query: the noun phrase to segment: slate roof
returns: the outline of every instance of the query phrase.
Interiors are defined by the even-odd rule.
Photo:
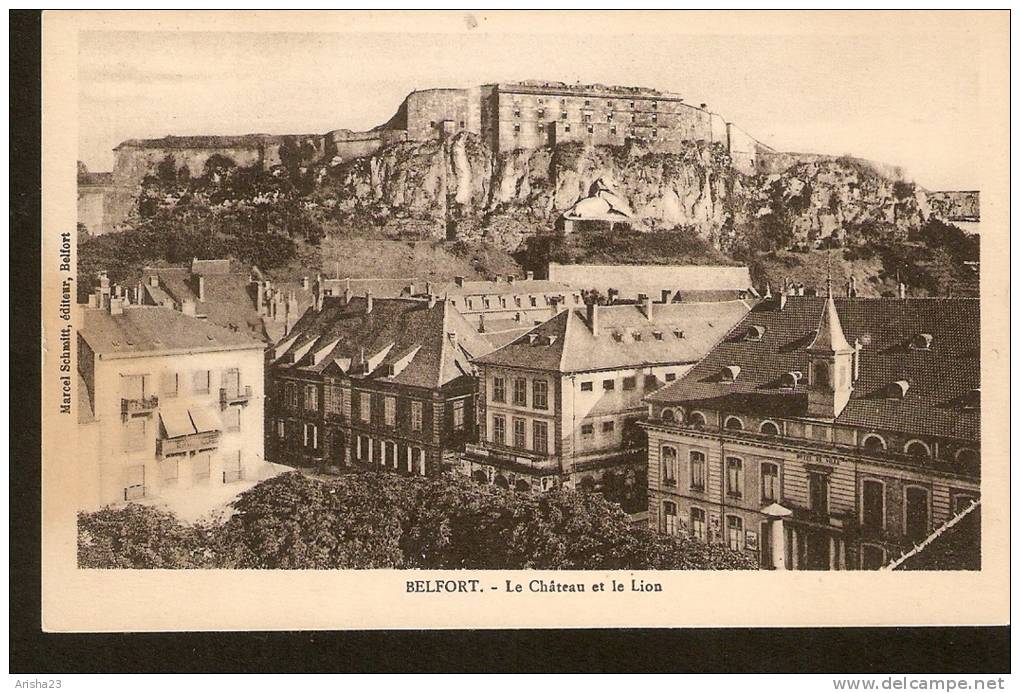
[[[150,352],[201,351],[217,351],[234,349],[263,348],[263,344],[240,332],[235,332],[202,319],[185,315],[171,308],[145,305],[126,305],[121,315],[111,315],[109,310],[81,306],[83,325],[79,333],[97,355],[110,356],[144,355]]]
[[[143,288],[154,303],[160,304],[169,296],[179,307],[185,300],[195,302],[197,314],[222,327],[243,331],[252,337],[262,339],[265,334],[262,318],[256,309],[254,292],[249,286],[249,274],[240,272],[222,272],[222,266],[205,265],[199,267],[199,273],[204,277],[205,291],[205,301],[199,301],[193,271],[188,268],[144,268],[143,273]],[[159,275],[160,287],[149,286],[147,278],[153,274]]]
[[[349,375],[414,387],[437,388],[474,373],[470,358],[487,352],[492,348],[448,301],[438,301],[431,307],[422,299],[373,299],[372,312],[366,313],[366,298],[354,297],[348,305],[342,297],[326,297],[321,311],[307,311],[280,345],[286,347],[273,364],[274,370],[311,374],[342,372]],[[359,367],[378,358],[373,371],[365,376]],[[397,366],[394,375],[388,375],[389,364]]]
[[[980,302],[974,298],[909,298],[903,299],[837,298],[833,301],[847,342],[861,341],[860,372],[851,399],[835,423],[904,433],[976,440],[980,439],[980,410],[963,408],[963,399],[971,389],[980,388]],[[790,296],[781,310],[776,299],[760,302],[701,363],[675,382],[647,396],[646,400],[662,403],[698,403],[731,411],[758,412],[790,417],[805,416],[807,401],[808,346],[813,342],[827,299],[823,297]],[[886,388],[900,379],[910,383],[904,399],[886,398]],[[785,373],[798,370],[805,376],[796,388],[783,389],[781,379]],[[921,333],[932,335],[930,350],[910,349],[910,340]],[[741,368],[736,382],[724,382],[718,377],[723,368],[732,364]],[[752,325],[765,329],[760,341],[746,341],[745,336]]]
[[[598,306],[599,335],[592,334],[586,313],[579,310],[565,310],[506,346],[476,360],[480,364],[543,370],[566,373],[618,368],[647,364],[696,363],[750,310],[751,305],[743,300],[718,303],[652,304],[652,321],[646,317],[643,307],[638,305]]]

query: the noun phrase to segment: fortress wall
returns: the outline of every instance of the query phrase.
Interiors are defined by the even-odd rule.
[[[407,136],[410,141],[421,141],[438,138],[440,124],[444,121],[452,121],[454,131],[468,130],[468,94],[470,90],[462,89],[433,89],[413,92],[406,98],[407,114]]]
[[[256,144],[251,146],[222,148],[216,147],[186,148],[169,148],[126,146],[117,149],[113,173],[115,184],[119,186],[136,187],[146,175],[155,171],[160,162],[168,155],[173,155],[176,170],[186,165],[193,176],[200,175],[210,157],[217,154],[228,157],[240,166],[250,166],[262,162],[262,152]]]
[[[756,164],[759,156],[760,143],[733,123],[727,123],[727,137],[729,153],[734,166],[737,170],[749,175],[757,172]]]

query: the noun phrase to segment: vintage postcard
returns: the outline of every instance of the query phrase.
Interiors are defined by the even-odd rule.
[[[43,16],[43,625],[49,631],[1002,624],[1009,621],[1009,12],[58,12]]]

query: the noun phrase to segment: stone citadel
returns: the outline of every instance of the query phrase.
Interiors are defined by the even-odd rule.
[[[168,154],[173,156],[178,167],[186,166],[191,173],[198,174],[213,155],[226,156],[239,166],[257,165],[266,170],[283,163],[285,156],[292,153],[305,163],[323,160],[337,162],[372,155],[383,147],[400,142],[421,142],[467,132],[476,134],[495,153],[577,142],[592,145],[621,145],[635,139],[652,151],[680,151],[684,142],[701,141],[721,144],[728,152],[735,168],[746,174],[768,169],[767,159],[778,154],[718,114],[708,110],[707,104],[687,104],[681,95],[647,88],[526,81],[492,84],[461,89],[442,88],[411,91],[388,122],[366,131],[336,130],[323,134],[280,135],[252,134],[237,136],[168,136],[156,139],[130,139],[116,146],[114,170],[110,174],[94,173],[79,177],[79,219],[91,233],[104,233],[126,217],[135,188]]]

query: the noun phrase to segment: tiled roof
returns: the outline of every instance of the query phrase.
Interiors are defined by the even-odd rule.
[[[679,265],[567,265],[549,263],[549,278],[554,281],[563,282],[572,286],[585,289],[594,288],[605,294],[610,289],[616,289],[624,297],[633,297],[642,292],[658,299],[661,291],[665,289],[675,292],[746,291],[752,284],[748,268],[743,266]]]
[[[229,259],[219,259],[203,260],[195,258],[190,266],[192,274],[200,275],[223,274],[231,273],[231,264]]]
[[[265,334],[261,317],[256,308],[254,291],[250,288],[249,275],[241,272],[201,274],[204,278],[205,301],[199,301],[194,276],[189,268],[146,268],[143,272],[143,283],[152,274],[158,275],[161,287],[145,287],[154,302],[160,303],[162,298],[169,295],[179,307],[185,301],[195,301],[197,314],[205,316],[209,321],[226,328],[243,330],[250,336],[261,339]],[[209,268],[201,266],[200,271]]]
[[[445,282],[433,284],[433,292],[438,296],[448,296],[452,297],[482,295],[517,295],[540,294],[561,294],[570,295],[578,291],[567,284],[548,280],[538,280],[516,279],[512,281],[465,281],[461,287],[455,282]]]
[[[320,373],[337,368],[350,375],[411,386],[430,388],[440,387],[473,373],[469,358],[486,353],[492,348],[447,301],[438,301],[431,307],[422,299],[373,299],[372,311],[366,314],[366,298],[354,297],[348,305],[343,298],[326,297],[321,311],[307,311],[284,341],[289,347],[278,356],[272,368],[300,373]],[[359,366],[367,362],[375,366],[370,375],[361,376]],[[389,375],[389,365],[394,365],[394,375]],[[295,357],[296,363],[287,363]]]
[[[112,315],[109,310],[81,306],[83,325],[79,333],[97,355],[123,355],[186,350],[197,351],[216,351],[234,349],[262,348],[263,344],[240,332],[235,332],[202,319],[185,315],[173,309],[159,306],[126,305],[122,314]]]
[[[849,402],[835,423],[920,435],[929,435],[979,440],[980,410],[964,409],[961,402],[970,390],[980,387],[980,307],[978,299],[962,298],[851,299],[837,298],[833,301],[847,342],[862,342],[859,377]],[[808,346],[813,342],[827,298],[791,296],[781,310],[776,299],[759,303],[705,359],[678,381],[648,396],[647,400],[664,403],[698,402],[732,411],[765,412],[787,416],[805,416],[807,398]],[[904,379],[910,385],[903,399],[886,398],[887,387]],[[795,370],[805,375],[796,388],[784,390],[780,378]],[[736,382],[722,382],[718,375],[724,367],[736,365],[741,369]],[[928,350],[910,349],[910,340],[921,334],[932,335]],[[752,325],[764,329],[759,341],[747,341],[746,336]]]
[[[482,364],[495,365],[569,373],[659,363],[694,363],[701,359],[749,310],[750,304],[740,301],[722,303],[652,304],[652,321],[646,317],[643,306],[633,305],[598,306],[598,335],[593,335],[585,312],[565,310],[506,346],[476,361]]]

